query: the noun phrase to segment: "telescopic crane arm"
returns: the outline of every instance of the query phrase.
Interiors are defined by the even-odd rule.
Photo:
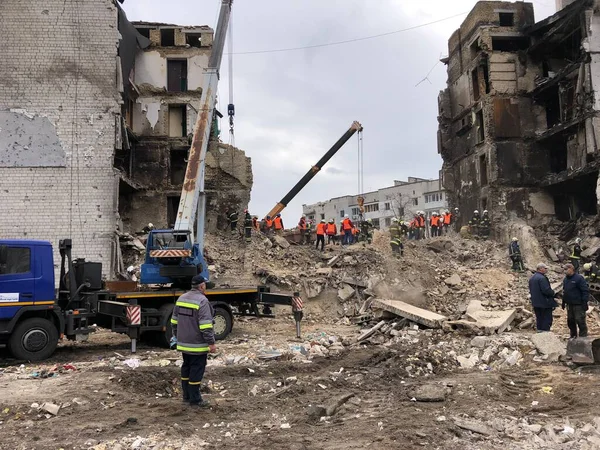
[[[360,132],[363,130],[362,126],[359,122],[354,121],[349,129],[344,134],[330,149],[304,176],[268,214],[268,215],[273,217],[282,211],[289,203],[309,182],[338,151],[357,131]]]
[[[201,255],[203,250],[206,201],[204,189],[205,169],[205,162],[216,100],[219,72],[231,11],[233,0],[222,0],[218,21],[208,66],[204,74],[200,107],[198,117],[195,126],[179,205],[174,228],[175,231],[190,231],[192,242],[197,243]],[[197,215],[197,226],[195,236],[193,230]]]

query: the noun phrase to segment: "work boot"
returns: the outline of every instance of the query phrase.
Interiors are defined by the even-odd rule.
[[[210,407],[210,402],[206,400],[203,399],[199,401],[201,402],[195,403],[191,403],[190,406],[191,407],[194,409],[206,408]]]

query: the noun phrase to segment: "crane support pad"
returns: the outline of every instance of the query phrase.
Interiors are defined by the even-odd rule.
[[[281,294],[264,292],[260,294],[260,302],[268,304],[277,305],[292,306],[293,302],[293,296],[285,294]]]
[[[172,249],[170,250],[154,250],[150,251],[150,257],[155,258],[161,258],[182,257],[191,257],[191,250],[187,249]]]

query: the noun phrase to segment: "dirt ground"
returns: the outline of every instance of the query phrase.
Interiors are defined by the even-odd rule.
[[[297,344],[289,318],[238,321],[231,336],[220,345],[221,356],[211,361],[205,377],[204,396],[213,403],[210,409],[195,411],[183,405],[180,399],[178,354],[172,351],[152,349],[141,345],[136,357],[154,365],[129,369],[122,360],[130,357],[128,339],[102,330],[94,334],[88,343],[63,344],[52,359],[39,366],[3,359],[0,368],[0,449],[141,449],[194,448],[295,449],[482,449],[515,449],[542,448],[522,439],[510,423],[543,424],[586,424],[600,414],[600,375],[592,371],[578,372],[559,363],[540,363],[526,357],[519,367],[486,371],[443,367],[432,360],[433,373],[425,377],[409,377],[405,368],[413,356],[414,346],[411,342],[389,346],[349,346],[340,355],[313,359],[311,363],[286,360],[285,355],[277,360],[256,363],[227,365],[219,362],[229,355],[254,355],[269,347]],[[305,324],[304,335],[317,335],[324,330],[343,339],[357,335],[358,326]],[[424,384],[445,389],[446,399],[438,402],[413,401],[414,390]],[[455,424],[456,417],[495,422],[493,433],[483,434],[465,430]],[[330,418],[311,415],[313,405],[330,405],[343,396],[351,396]],[[31,375],[54,366],[63,367],[63,374],[49,378],[35,378]],[[63,405],[56,416],[40,412],[35,406],[46,402]],[[582,448],[572,441],[543,448]],[[64,370],[66,363],[72,364],[77,370]],[[551,385],[552,394],[540,389]]]

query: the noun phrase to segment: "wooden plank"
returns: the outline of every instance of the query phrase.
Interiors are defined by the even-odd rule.
[[[374,334],[374,333],[385,325],[386,322],[383,320],[376,325],[370,329],[364,332],[357,340],[357,342],[360,342],[368,338]]]
[[[376,299],[372,299],[372,308],[379,308],[418,323],[431,328],[441,328],[443,322],[449,319],[446,317],[431,311],[416,307],[407,303],[398,300]]]

